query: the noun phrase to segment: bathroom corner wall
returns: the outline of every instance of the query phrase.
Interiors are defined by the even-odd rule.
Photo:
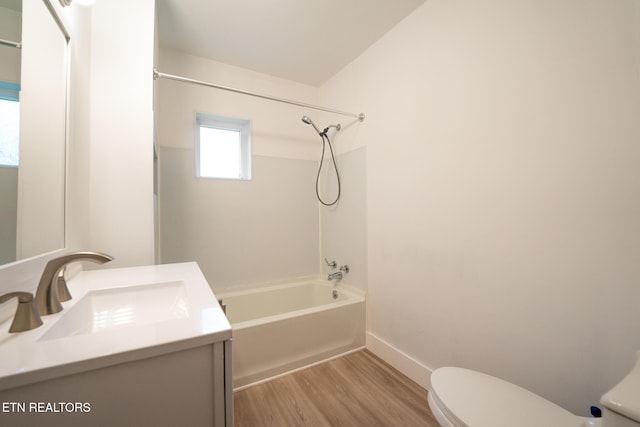
[[[343,278],[343,282],[366,292],[367,288],[367,246],[366,197],[367,193],[366,176],[366,147],[360,148],[338,154],[337,162],[341,185],[341,196],[339,202],[333,206],[320,206],[321,236],[321,257],[336,261],[339,266],[347,264],[351,271]],[[322,167],[321,182],[321,194],[326,202],[333,201],[337,193],[337,184],[331,158],[327,156]],[[349,138],[338,133],[332,135],[332,142],[335,148],[342,150],[342,141],[349,142]],[[322,262],[322,274],[327,274],[335,271],[328,267]]]
[[[394,360],[405,360],[424,370],[453,364],[479,370],[513,381],[581,415],[630,369],[640,345],[638,302],[640,298],[640,228],[638,220],[640,213],[640,121],[640,6],[637,1],[585,2],[571,0],[454,2],[429,0],[321,88],[321,102],[368,115],[356,132],[342,134],[346,145],[366,146],[369,333],[371,340],[387,345]]]
[[[321,259],[326,257],[351,266],[351,271],[344,281],[365,291],[367,274],[365,221],[366,153],[364,147],[351,145],[352,138],[343,139],[341,135],[357,132],[357,124],[351,119],[204,87],[162,80],[158,81],[158,133],[160,182],[159,207],[159,236],[162,263],[196,259],[213,287],[257,283],[329,272]],[[196,112],[252,119],[253,176],[251,181],[196,179],[194,171],[193,123]],[[313,104],[318,104],[318,92],[316,88],[169,50],[160,50],[159,68],[162,72]],[[320,137],[299,119],[307,114],[320,124],[341,123],[344,131],[331,137],[340,154],[338,160],[343,186],[342,199],[336,207],[322,207],[315,198],[315,181],[322,144]],[[333,165],[328,157],[323,166],[322,186],[327,189],[327,198],[331,198]]]

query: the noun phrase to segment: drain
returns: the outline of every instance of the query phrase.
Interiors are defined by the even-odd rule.
[[[335,301],[336,298],[337,300],[339,295],[337,290],[335,288],[332,292],[332,296]]]

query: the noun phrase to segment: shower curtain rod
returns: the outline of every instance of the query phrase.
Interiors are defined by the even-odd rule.
[[[21,49],[21,43],[19,42],[15,42],[7,40],[1,39],[0,40],[0,45],[2,45],[16,48]]]
[[[164,78],[181,82],[190,83],[213,88],[224,90],[237,93],[256,97],[278,102],[309,108],[356,118],[361,122],[363,121],[365,117],[364,113],[356,114],[313,105],[285,99],[265,95],[257,93],[220,85],[215,84],[160,72],[154,68],[153,75],[155,79]]]

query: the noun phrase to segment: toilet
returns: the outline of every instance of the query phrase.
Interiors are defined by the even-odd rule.
[[[634,367],[621,382],[603,396],[600,402],[603,407],[602,418],[590,418],[580,417],[529,391],[506,381],[476,371],[454,367],[437,368],[431,375],[431,389],[428,394],[428,405],[441,427],[640,427],[640,351]]]

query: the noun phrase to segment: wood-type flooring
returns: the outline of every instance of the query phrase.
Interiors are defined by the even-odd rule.
[[[361,350],[300,371],[234,392],[234,414],[236,427],[287,427],[300,426],[323,427],[376,427],[438,427],[438,424],[429,410],[426,391],[408,378],[367,350]]]

